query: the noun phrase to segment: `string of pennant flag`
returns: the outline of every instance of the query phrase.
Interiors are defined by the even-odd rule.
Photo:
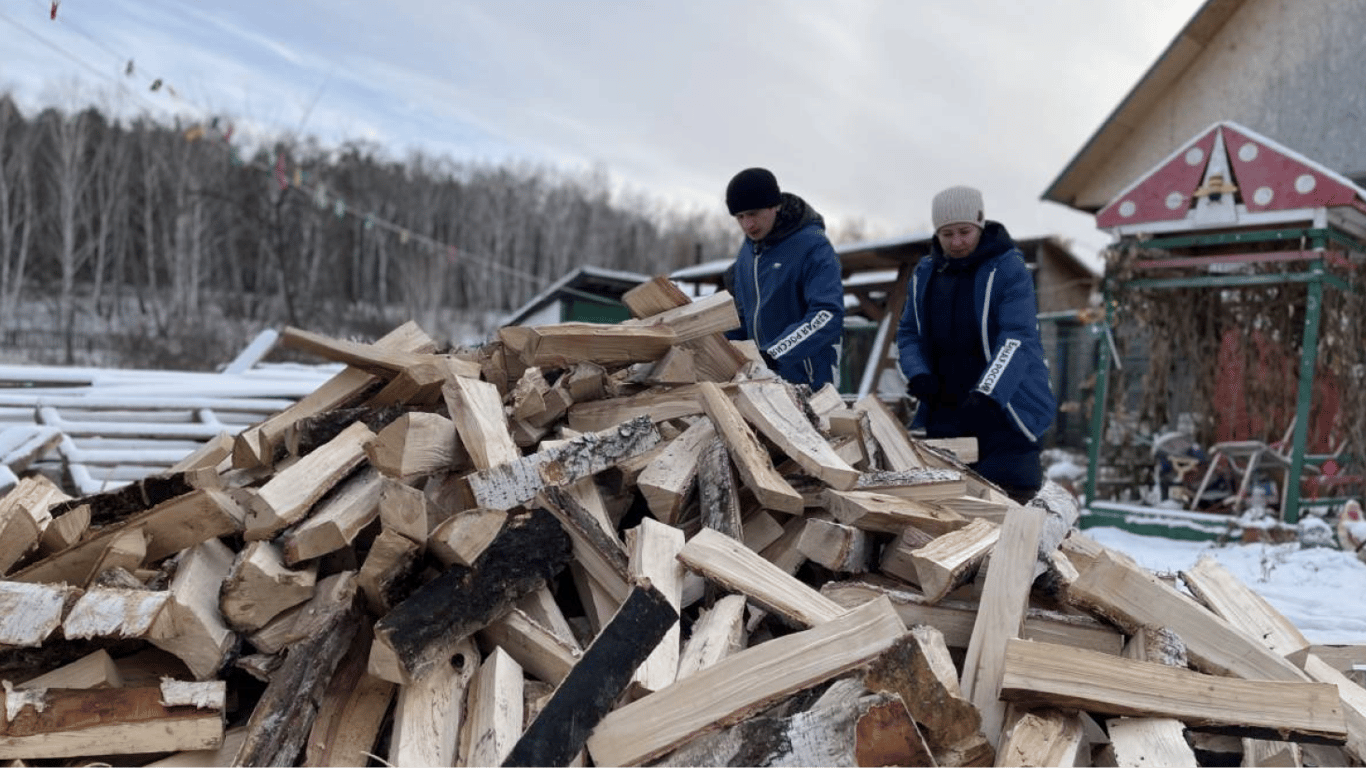
[[[146,99],[146,93],[164,92],[178,102],[193,108],[206,117],[183,131],[183,138],[188,141],[212,140],[226,146],[231,163],[273,174],[276,185],[282,195],[292,188],[309,197],[319,209],[330,209],[337,218],[350,216],[359,220],[365,230],[386,232],[397,237],[401,245],[415,244],[451,263],[461,261],[476,262],[496,271],[542,286],[548,279],[508,265],[499,260],[443,241],[381,217],[375,213],[351,206],[339,195],[331,193],[323,182],[310,184],[307,171],[296,163],[291,163],[287,153],[283,148],[276,150],[273,165],[243,159],[240,146],[233,143],[235,125],[211,114],[209,110],[182,97],[171,84],[161,77],[152,77],[140,97]],[[139,76],[134,58],[127,58],[121,70],[125,81]],[[68,26],[121,61],[125,59],[74,25]],[[108,73],[91,66],[64,49],[63,54],[87,68],[107,77]],[[57,22],[60,0],[51,0],[49,19]]]

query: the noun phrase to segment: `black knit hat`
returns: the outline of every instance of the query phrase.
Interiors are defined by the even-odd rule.
[[[766,169],[760,168],[748,168],[736,174],[726,188],[726,202],[730,214],[734,215],[747,211],[778,206],[781,202],[781,194],[774,174]]]

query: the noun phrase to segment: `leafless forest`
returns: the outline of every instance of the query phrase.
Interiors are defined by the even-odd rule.
[[[371,145],[323,148],[309,140],[263,148],[243,157],[218,125],[165,125],[146,119],[115,121],[93,108],[71,113],[51,109],[25,116],[7,95],[0,95],[0,343],[4,361],[196,368],[223,363],[260,329],[285,325],[368,338],[412,318],[437,337],[460,343],[459,333],[490,331],[498,320],[578,264],[657,274],[732,252],[738,235],[722,211],[681,213],[660,202],[611,192],[605,171],[570,173],[529,166],[470,165],[416,155],[397,163]],[[275,168],[282,152],[288,166]]]

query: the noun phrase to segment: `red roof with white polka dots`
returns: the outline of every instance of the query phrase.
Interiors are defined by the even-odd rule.
[[[1237,201],[1249,212],[1282,211],[1351,205],[1366,211],[1366,192],[1341,175],[1235,123],[1224,121],[1211,126],[1125,190],[1095,215],[1098,228],[1106,229],[1191,218],[1195,205],[1195,194],[1205,180],[1206,170],[1214,151],[1226,152],[1226,161],[1218,164],[1230,168],[1232,179],[1223,180],[1237,187]]]

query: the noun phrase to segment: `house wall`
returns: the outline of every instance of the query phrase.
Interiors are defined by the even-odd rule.
[[[1171,88],[1146,115],[1110,129],[1129,133],[1078,193],[1075,203],[1080,208],[1098,209],[1197,134],[1220,120],[1233,120],[1349,177],[1366,174],[1366,141],[1361,140],[1361,119],[1366,113],[1366,62],[1361,43],[1366,37],[1366,3],[1359,0],[1248,0],[1237,10]]]

